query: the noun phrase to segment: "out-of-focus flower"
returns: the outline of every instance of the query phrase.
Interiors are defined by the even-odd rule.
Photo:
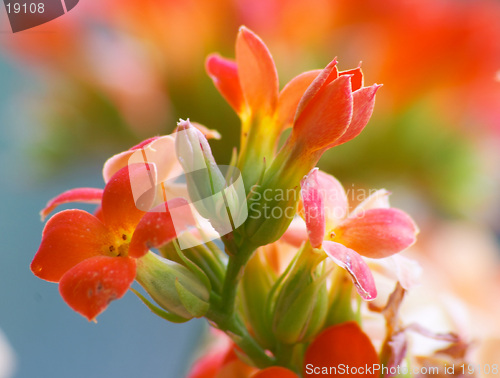
[[[376,298],[376,290],[374,281],[368,266],[361,256],[373,258],[384,258],[395,254],[411,246],[416,240],[418,229],[412,219],[400,209],[390,208],[388,201],[388,193],[384,190],[380,190],[370,196],[349,214],[347,197],[341,184],[332,176],[315,169],[301,181],[301,191],[304,217],[309,239],[313,248],[321,248],[337,264],[346,270],[351,276],[358,292],[364,299],[368,300]]]
[[[68,305],[76,311],[91,320],[105,310],[110,301],[120,298],[126,293],[136,275],[136,259],[146,254],[149,248],[161,246],[176,237],[176,231],[171,220],[168,206],[184,205],[186,200],[179,198],[164,204],[164,211],[159,212],[153,211],[147,213],[138,209],[134,200],[130,183],[131,177],[140,175],[146,177],[149,170],[154,170],[154,165],[131,165],[121,169],[112,176],[101,193],[97,190],[93,191],[92,203],[102,194],[101,209],[96,216],[80,210],[66,210],[56,214],[48,221],[44,229],[41,245],[31,264],[31,270],[37,277],[53,282],[58,282],[61,295]],[[61,196],[51,201],[48,207],[53,208],[59,204],[67,201],[68,191]],[[87,194],[89,189],[83,190],[76,189],[72,200],[89,201],[88,195],[77,198],[80,193]]]
[[[379,358],[369,338],[355,322],[347,322],[326,329],[315,338],[307,348],[301,370],[302,376],[316,375],[321,376],[331,376],[336,374],[332,369],[348,365],[354,376],[378,377],[378,372],[371,370],[365,371],[366,367],[379,364]],[[227,357],[230,356],[231,344],[224,348],[220,353],[207,355],[196,363],[189,378],[232,378],[236,377],[249,378],[295,378],[299,376],[295,373],[282,367],[270,367],[260,371],[241,362]],[[200,366],[211,366],[212,368],[204,374],[200,370]]]

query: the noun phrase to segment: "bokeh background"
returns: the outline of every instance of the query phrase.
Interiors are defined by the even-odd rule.
[[[282,85],[301,71],[323,67],[337,55],[340,69],[354,68],[362,61],[366,84],[382,83],[374,115],[362,136],[327,153],[319,166],[338,177],[346,188],[387,188],[393,192],[392,201],[415,217],[422,231],[415,251],[432,263],[431,275],[448,278],[448,289],[463,301],[464,309],[496,316],[498,308],[492,301],[500,284],[499,256],[500,214],[500,4],[498,0],[218,0],[211,1],[135,0],[82,0],[69,14],[36,28],[13,34],[8,25],[5,8],[0,8],[0,235],[0,325],[9,346],[0,349],[0,378],[4,364],[6,377],[125,377],[156,376],[178,378],[184,374],[202,333],[203,322],[193,321],[183,325],[170,325],[152,315],[131,293],[113,305],[92,325],[66,307],[54,285],[35,279],[28,266],[37,249],[43,227],[37,214],[48,200],[63,190],[80,186],[102,186],[101,168],[106,158],[146,138],[172,131],[178,118],[188,118],[219,130],[224,138],[211,144],[218,163],[227,162],[239,138],[239,121],[214,88],[203,67],[206,54],[215,51],[232,58],[238,26],[245,24],[263,38],[275,58]],[[500,329],[488,330],[500,338]],[[467,278],[476,286],[466,288]]]

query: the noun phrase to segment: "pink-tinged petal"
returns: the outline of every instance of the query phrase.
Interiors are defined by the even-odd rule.
[[[134,146],[128,150],[113,156],[106,161],[103,168],[103,177],[105,182],[107,183],[113,175],[128,164],[129,157],[133,155],[134,151],[139,150],[143,148],[151,143],[160,137],[153,137],[149,138]]]
[[[149,208],[148,204],[152,203],[154,199],[154,195],[145,195],[139,198],[135,198],[132,191],[131,180],[147,182],[151,172],[152,166],[144,164],[135,164],[126,166],[115,173],[105,187],[102,200],[102,214],[105,224],[111,229],[117,232],[132,232],[139,221],[146,212],[137,208]]]
[[[252,376],[252,378],[298,378],[298,375],[291,371],[283,367],[276,366],[272,366],[274,367],[267,368],[258,372],[258,373]]]
[[[99,256],[85,260],[68,271],[62,278],[59,285],[60,293],[66,303],[75,311],[86,317],[89,321],[95,319],[97,315],[104,311],[111,301],[121,298],[127,291],[135,278],[136,272],[136,265],[135,260],[125,257],[115,257]]]
[[[301,98],[297,107],[295,117],[295,121],[299,117],[301,113],[313,98],[317,95],[319,91],[334,80],[338,78],[338,71],[336,67],[337,61],[335,57],[322,71],[321,69],[319,73],[306,90]]]
[[[102,222],[92,215],[82,210],[65,210],[54,215],[47,223],[44,229],[41,244],[31,264],[31,270],[38,277],[51,282],[58,282],[67,271],[84,260],[96,256],[103,255],[109,252],[109,248],[115,244],[115,237],[108,230]]]
[[[303,369],[303,377],[329,376],[332,377],[341,376],[341,374],[329,374],[331,367],[349,367],[351,374],[346,375],[350,377],[369,378],[375,378],[379,377],[379,372],[375,371],[372,367],[381,364],[376,351],[368,336],[362,330],[358,324],[354,322],[346,322],[328,328],[321,332],[309,346],[306,351],[304,358]],[[307,367],[320,368],[315,372],[308,371]]]
[[[318,168],[314,168],[310,173],[301,180],[301,195],[303,207],[303,214],[307,229],[309,239],[313,248],[317,248],[321,246],[325,235],[325,218],[323,196],[318,181]]]
[[[245,27],[241,27],[238,34],[236,44],[236,60],[240,82],[244,97],[253,114],[260,113],[269,115],[273,114],[277,106],[279,88],[278,75],[273,59],[268,49],[262,40],[255,34]]]
[[[207,59],[205,65],[207,73],[214,83],[215,86],[224,98],[230,105],[234,109],[236,113],[241,114],[245,111],[246,105],[244,99],[243,94],[238,75],[238,68],[235,61],[224,58],[217,54],[211,54]]]
[[[105,183],[109,182],[112,176],[122,168],[127,166],[129,159],[136,151],[130,150],[126,151],[122,152],[113,156],[106,161],[103,168],[103,176]]]
[[[339,76],[342,75],[351,75],[352,90],[353,92],[363,87],[364,81],[363,74],[361,68],[362,67],[357,67],[357,68],[349,70],[339,72]]]
[[[145,255],[150,248],[157,248],[162,246],[174,239],[179,234],[188,228],[196,225],[196,221],[190,210],[188,201],[183,198],[175,198],[167,202],[156,207],[144,215],[138,224],[133,235],[129,248],[129,255],[135,258],[139,258]]]
[[[422,271],[420,264],[416,261],[403,256],[399,254],[394,255],[383,259],[369,259],[368,264],[373,271],[376,271],[389,278],[398,281],[404,290],[409,290],[420,284],[420,278]]]
[[[411,217],[404,212],[398,209],[391,208],[389,209],[371,209],[364,212],[357,213],[355,217],[349,217],[339,226],[335,229],[336,235],[335,240],[356,251],[361,255],[372,258],[381,258],[390,256],[407,248],[415,242],[418,229]]]
[[[308,238],[307,228],[302,218],[295,217],[292,221],[290,225],[280,239],[286,243],[296,247],[300,247]]]
[[[390,192],[384,189],[380,189],[373,193],[355,208],[350,215],[350,217],[354,217],[361,213],[371,209],[382,208],[390,208],[389,199]]]
[[[351,140],[360,134],[366,126],[372,115],[375,103],[375,96],[377,91],[382,85],[374,85],[369,87],[365,87],[353,92],[353,109],[352,120],[346,132],[336,141],[334,145],[339,145]]]
[[[302,144],[308,152],[312,152],[325,149],[333,145],[345,132],[351,122],[353,107],[353,101],[349,76],[341,76],[330,83],[323,88],[311,99],[295,121],[292,134],[295,143]]]
[[[326,230],[328,233],[347,216],[348,208],[348,201],[346,193],[341,183],[334,177],[322,171],[318,171],[317,179],[320,190],[323,196],[323,201],[325,210]]]
[[[294,120],[298,105],[306,90],[322,71],[320,70],[311,71],[305,72],[295,77],[288,83],[285,86],[279,94],[278,105],[278,124],[282,130],[292,126]]]
[[[74,202],[91,203],[95,204],[99,204],[101,201],[103,190],[96,188],[75,188],[62,193],[57,196],[49,201],[44,209],[40,213],[42,221],[44,221],[47,215],[51,213],[57,207],[62,204]]]
[[[355,251],[339,243],[328,241],[323,241],[323,249],[332,260],[338,265],[344,269],[350,274],[357,291],[360,296],[365,300],[372,300],[376,298],[377,292],[373,276],[368,266],[361,256]]]

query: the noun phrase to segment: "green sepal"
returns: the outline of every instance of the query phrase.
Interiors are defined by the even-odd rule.
[[[178,294],[180,300],[182,304],[189,313],[195,317],[201,317],[206,314],[210,306],[209,303],[202,300],[194,295],[181,284],[176,277],[175,283],[175,287]]]
[[[152,303],[145,297],[139,292],[133,288],[129,289],[156,315],[168,321],[175,323],[184,323],[190,320],[163,310],[156,306]]]
[[[173,242],[173,243],[177,253],[179,257],[184,263],[189,270],[198,278],[209,291],[211,290],[211,285],[210,281],[207,276],[201,269],[201,268],[185,256],[185,255],[179,247],[176,241]]]
[[[282,312],[277,308],[274,319],[273,326],[277,338],[281,341],[288,344],[293,344],[303,340],[310,322],[313,316],[313,312],[316,305],[316,299],[321,287],[325,285],[327,274],[324,274],[320,277],[312,281],[305,287],[301,286],[300,294],[290,301],[291,303]]]

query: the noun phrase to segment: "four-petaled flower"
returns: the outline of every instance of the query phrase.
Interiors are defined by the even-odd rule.
[[[411,217],[401,210],[389,206],[388,197],[389,193],[384,190],[379,190],[371,195],[348,214],[348,199],[342,186],[334,177],[315,168],[301,182],[302,207],[301,212],[305,220],[307,231],[307,236],[313,248],[321,249],[337,264],[346,270],[351,276],[357,290],[361,297],[366,300],[374,299],[377,293],[373,277],[367,264],[361,256],[378,259],[391,256],[411,246],[416,240],[418,229]],[[292,240],[292,235],[288,234],[284,237]],[[296,234],[298,229],[294,228],[292,232]]]
[[[47,223],[44,229],[41,244],[31,264],[31,270],[38,277],[51,282],[58,282],[61,295],[70,307],[90,320],[94,320],[107,306],[110,302],[123,296],[134,280],[136,273],[136,259],[146,254],[149,248],[161,246],[176,237],[176,232],[180,231],[178,224],[174,227],[168,208],[182,206],[188,203],[182,198],[175,198],[146,213],[138,209],[134,200],[130,181],[133,176],[145,176],[156,170],[155,165],[133,164],[120,169],[110,178],[103,190],[88,188],[75,189],[64,193],[50,201],[41,214],[45,216],[58,205],[72,201],[102,203],[95,216],[82,210],[73,209],[62,211],[54,215]]]

